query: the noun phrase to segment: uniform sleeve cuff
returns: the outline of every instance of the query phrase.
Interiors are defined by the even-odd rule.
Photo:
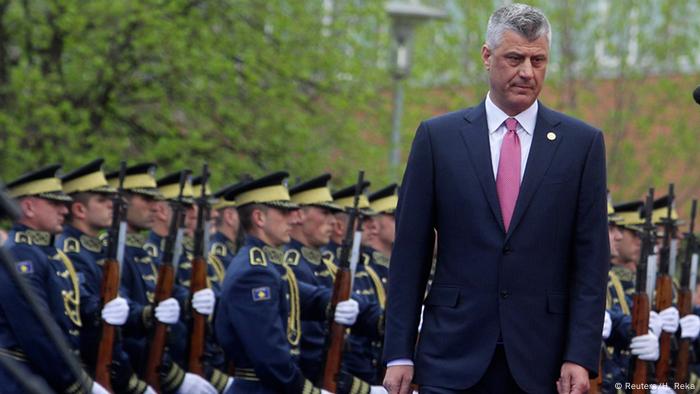
[[[387,363],[387,367],[398,366],[413,366],[414,364],[412,360],[405,358],[400,358],[402,359],[397,359],[390,361]]]

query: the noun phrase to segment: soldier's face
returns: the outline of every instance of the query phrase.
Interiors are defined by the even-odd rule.
[[[348,220],[348,216],[345,212],[340,212],[335,214],[335,222],[333,227],[332,238],[338,240],[345,236],[347,220]]]
[[[379,231],[377,226],[373,217],[367,216],[363,216],[363,226],[362,245],[371,245],[371,243],[375,241],[378,236]]]
[[[623,229],[621,238],[618,244],[617,243],[619,257],[625,261],[634,262],[638,262],[640,257],[641,249],[641,240],[635,231],[627,229]]]
[[[289,242],[290,242],[290,234],[293,222],[297,221],[297,215],[292,211],[270,207],[265,211],[260,211],[262,215],[262,229],[266,239],[265,241],[271,246],[278,247]]]
[[[69,212],[64,202],[57,201],[36,197],[27,197],[22,200],[21,204],[23,216],[23,221],[30,227],[35,230],[49,232],[54,234],[59,233],[63,230],[64,217]]]
[[[311,207],[305,207],[300,210],[301,228],[304,235],[307,241],[310,245],[309,246],[318,248],[329,243],[335,222],[335,217],[327,208],[315,207]]]
[[[609,227],[609,238],[611,257],[618,257],[619,253],[618,246],[622,239],[622,232],[618,226],[611,224]]]
[[[385,244],[390,245],[394,243],[395,237],[395,220],[393,215],[387,214],[380,214],[374,219],[377,229],[377,236],[380,241]]]
[[[185,220],[184,220],[186,231],[187,236],[193,236],[197,223],[198,206],[196,204],[188,205],[185,211]]]
[[[133,194],[128,198],[127,221],[132,229],[139,231],[151,228],[153,224],[155,209],[155,202],[151,199],[137,194]]]
[[[113,212],[113,203],[109,195],[97,194],[88,199],[85,214],[85,221],[90,227],[98,231],[107,228],[111,225]]]

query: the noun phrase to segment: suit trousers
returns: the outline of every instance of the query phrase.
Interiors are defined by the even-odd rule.
[[[454,389],[430,386],[420,386],[420,394],[513,394],[526,393],[517,384],[512,375],[507,362],[503,345],[500,344],[496,346],[494,354],[486,371],[476,385],[466,389]]]

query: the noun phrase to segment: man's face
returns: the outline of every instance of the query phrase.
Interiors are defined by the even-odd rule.
[[[545,34],[532,42],[515,32],[507,30],[502,35],[500,45],[494,49],[489,47],[485,44],[482,48],[482,59],[489,73],[490,89],[490,97],[495,104],[510,116],[514,116],[531,106],[537,98],[542,88],[544,82],[549,52],[549,46]]]
[[[622,232],[619,227],[613,224],[609,224],[609,237],[610,249],[611,257],[619,257],[618,245],[622,239]]]
[[[374,221],[376,225],[377,229],[377,237],[383,244],[388,245],[392,245],[395,239],[395,220],[393,215],[389,214],[381,214],[376,217]]]
[[[618,253],[621,259],[625,261],[632,262],[638,262],[640,257],[641,249],[641,239],[635,231],[628,229],[622,228],[622,234],[621,239],[618,244]]]
[[[335,222],[335,217],[329,209],[312,206],[310,207],[305,207],[299,210],[301,230],[309,244],[308,246],[318,248],[329,243]]]
[[[379,232],[378,227],[375,222],[374,218],[370,216],[363,216],[362,218],[363,222],[363,226],[362,245],[370,245],[374,241],[375,241],[377,237]]]
[[[293,224],[298,221],[298,217],[297,212],[270,207],[265,211],[260,211],[262,216],[262,230],[271,246],[278,247],[289,242],[290,242],[290,232]]]
[[[57,201],[36,197],[27,197],[25,202],[22,203],[23,213],[25,219],[33,230],[49,232],[55,234],[60,233],[63,229],[64,217],[69,212],[64,202]]]
[[[85,211],[85,221],[88,226],[98,231],[108,228],[112,224],[113,208],[113,203],[110,196],[102,194],[95,194],[88,199]]]
[[[188,204],[185,208],[185,212],[184,223],[187,236],[193,236],[197,223],[198,206],[195,204]]]
[[[348,218],[348,214],[344,212],[335,213],[335,222],[333,228],[332,235],[333,239],[340,240],[345,236],[346,230],[346,226]]]
[[[148,229],[152,227],[154,219],[155,207],[155,203],[153,199],[137,194],[133,194],[128,198],[127,220],[128,224],[137,231]]]

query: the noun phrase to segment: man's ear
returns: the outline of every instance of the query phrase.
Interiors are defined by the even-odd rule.
[[[481,52],[481,57],[484,65],[487,70],[489,70],[490,69],[491,51],[485,43],[482,47]]]
[[[87,214],[87,206],[84,204],[80,202],[72,202],[74,203],[70,203],[69,207],[68,207],[70,212],[73,217],[80,220],[85,219],[85,218]]]
[[[34,205],[32,199],[33,198],[22,198],[19,203],[21,209],[22,215],[22,217],[31,219],[35,217],[36,213],[34,209]]]
[[[252,217],[252,221],[255,227],[261,228],[264,227],[266,220],[266,215],[264,211],[259,209],[254,209],[251,215]]]

